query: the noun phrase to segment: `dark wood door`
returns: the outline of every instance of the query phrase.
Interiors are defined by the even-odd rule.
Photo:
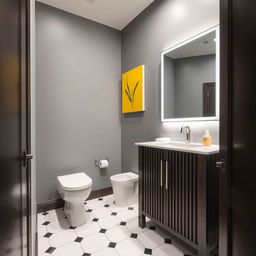
[[[209,117],[216,116],[216,83],[214,82],[210,83],[204,83],[203,86],[203,116],[205,117]]]
[[[256,174],[254,161],[256,154],[255,148],[256,134],[256,124],[255,120],[256,112],[255,88],[256,81],[255,68],[256,52],[255,48],[256,42],[256,2],[249,0],[223,0],[221,3],[221,75],[221,121],[220,125],[221,138],[221,156],[226,165],[221,167],[220,176],[220,256],[232,255],[234,256],[249,255],[247,256],[256,255],[256,245],[255,241],[256,233],[256,223],[255,219],[256,213]]]
[[[22,256],[28,255],[30,246],[29,241],[29,177],[29,168],[23,165],[23,151],[30,151],[29,142],[29,132],[28,128],[29,116],[28,112],[29,108],[28,103],[29,82],[28,43],[28,7],[29,1],[17,0],[1,0],[0,3],[0,100],[0,192],[1,212],[0,245],[1,255],[5,256],[9,255]]]

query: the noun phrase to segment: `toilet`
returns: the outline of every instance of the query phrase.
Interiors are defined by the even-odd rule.
[[[85,212],[84,206],[84,202],[90,194],[92,186],[92,179],[83,172],[78,173],[67,175],[57,177],[57,185],[58,191],[62,198],[65,202],[64,211],[68,221],[72,227],[76,227],[82,225],[86,223],[88,218]]]
[[[138,175],[132,172],[127,172],[123,173],[111,176],[111,180],[114,196],[115,204],[120,207],[127,206],[134,204],[138,202]]]

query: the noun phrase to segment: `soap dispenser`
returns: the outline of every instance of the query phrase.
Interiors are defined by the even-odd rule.
[[[211,137],[209,134],[209,130],[207,128],[205,131],[205,135],[203,137],[203,145],[206,146],[210,146],[212,142],[212,138]]]

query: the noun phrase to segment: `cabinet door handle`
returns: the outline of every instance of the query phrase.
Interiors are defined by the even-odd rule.
[[[163,162],[161,159],[160,164],[160,185],[162,188],[163,184]]]
[[[169,187],[168,182],[168,161],[166,161],[166,188],[168,191],[168,185]]]

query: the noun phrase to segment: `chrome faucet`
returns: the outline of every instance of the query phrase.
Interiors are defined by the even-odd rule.
[[[184,130],[186,133],[186,143],[190,143],[191,135],[191,131],[189,126],[182,126],[180,130],[180,133],[183,133]]]

